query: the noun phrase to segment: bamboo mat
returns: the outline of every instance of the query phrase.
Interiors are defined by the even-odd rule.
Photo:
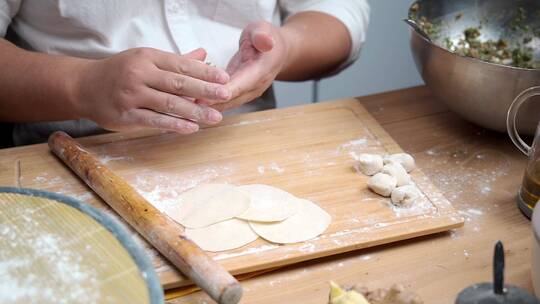
[[[150,303],[149,289],[137,264],[123,245],[107,228],[92,217],[69,205],[47,198],[16,193],[0,193],[0,303]]]

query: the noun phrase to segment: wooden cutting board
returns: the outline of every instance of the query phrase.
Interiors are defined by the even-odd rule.
[[[145,197],[162,210],[175,202],[175,197],[184,190],[203,183],[222,183],[243,184],[260,183],[275,186],[317,203],[332,216],[332,223],[323,235],[311,241],[289,245],[275,245],[260,239],[240,249],[210,254],[234,274],[241,274],[349,251],[439,232],[462,226],[464,221],[441,194],[418,169],[411,174],[424,195],[412,208],[394,208],[387,199],[374,194],[366,188],[367,177],[354,171],[355,158],[361,153],[395,153],[403,151],[355,99],[347,99],[318,104],[246,114],[227,118],[221,125],[203,130],[192,136],[155,132],[140,132],[102,135],[79,140],[112,169],[127,180]],[[3,184],[45,189],[73,196],[101,208],[107,209],[103,202],[59,161],[50,154],[45,145],[0,151],[0,170],[12,170],[12,179],[0,180]],[[164,288],[171,288],[190,283],[167,263],[158,253],[148,247]]]

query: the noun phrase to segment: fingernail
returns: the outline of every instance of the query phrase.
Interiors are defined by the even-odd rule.
[[[224,84],[228,82],[229,80],[230,79],[228,74],[224,72],[220,73],[219,72],[217,79],[218,77],[217,81],[220,83]]]
[[[219,98],[225,100],[229,99],[231,94],[229,89],[228,89],[224,87],[218,87],[216,90],[216,94],[218,97]]]
[[[207,112],[206,116],[208,121],[211,123],[217,123],[221,121],[223,117],[222,118],[222,114],[218,111],[211,109],[209,109],[205,112]]]

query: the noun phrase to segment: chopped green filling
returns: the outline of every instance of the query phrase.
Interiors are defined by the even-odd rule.
[[[520,7],[511,23],[511,28],[519,34],[526,34],[522,41],[512,46],[504,39],[492,40],[493,39],[481,40],[483,26],[466,28],[463,32],[463,37],[457,41],[453,41],[450,37],[443,37],[441,46],[459,55],[475,58],[488,62],[529,69],[540,69],[540,61],[533,58],[533,49],[528,44],[532,41],[534,37],[538,37],[536,32],[531,31],[530,27],[523,24],[527,17],[525,9]],[[441,31],[441,24],[435,24],[431,22],[424,16],[418,17],[419,7],[417,4],[411,8],[411,16],[430,38],[433,40],[437,39]],[[462,13],[456,15],[455,20],[462,19]]]
[[[455,46],[450,39],[446,40],[445,45],[447,49],[460,55],[479,59],[484,61],[512,66],[521,68],[534,69],[540,69],[540,61],[533,60],[533,49],[524,45],[528,43],[533,39],[524,39],[523,44],[518,44],[514,47],[510,47],[507,41],[503,39],[493,40],[489,39],[483,41],[480,39],[481,35],[481,27],[476,28],[468,28],[463,32],[464,37],[458,41]]]
[[[426,17],[420,17],[416,22],[424,31],[431,39],[436,38],[436,37],[439,33],[440,28],[427,20]]]

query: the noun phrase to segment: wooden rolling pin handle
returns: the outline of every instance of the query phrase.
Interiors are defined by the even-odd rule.
[[[184,236],[178,225],[148,202],[124,180],[109,169],[64,132],[55,132],[49,138],[49,148],[66,164],[113,209],[177,267],[184,274],[200,287],[219,303],[226,304],[237,304],[242,296],[242,288],[237,280],[195,244]]]

